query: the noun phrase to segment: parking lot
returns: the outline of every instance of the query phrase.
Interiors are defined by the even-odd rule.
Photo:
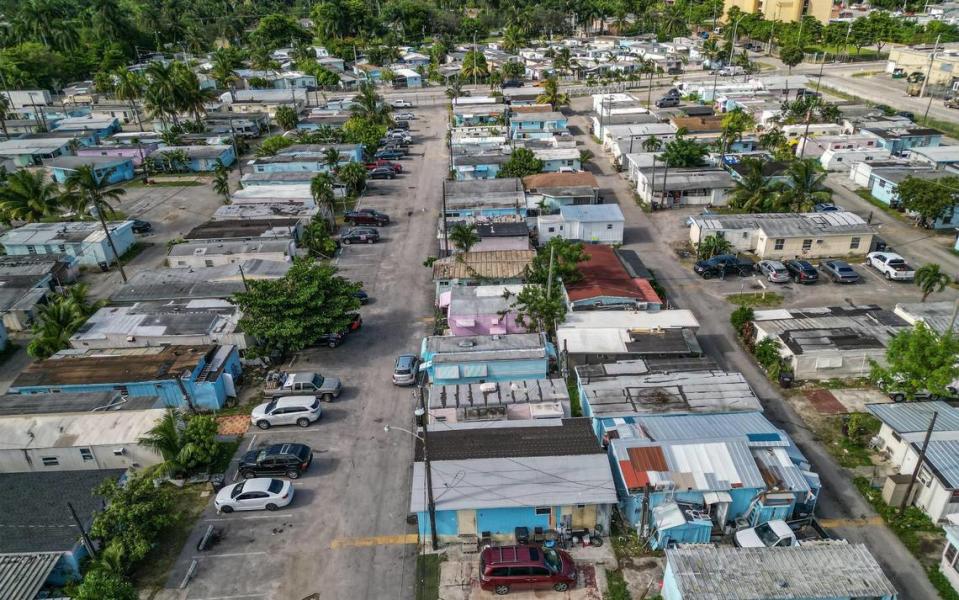
[[[430,270],[421,265],[428,254],[435,254],[435,226],[446,162],[445,149],[446,114],[441,107],[415,111],[418,118],[412,125],[415,141],[397,179],[372,181],[358,208],[374,208],[390,215],[393,223],[381,229],[380,243],[345,246],[335,261],[345,277],[362,282],[372,300],[360,310],[365,324],[338,348],[311,348],[294,357],[287,368],[316,371],[341,378],[345,389],[337,401],[323,405],[324,417],[310,428],[280,427],[264,431],[254,429],[245,436],[241,449],[291,440],[311,445],[315,460],[306,474],[294,482],[295,498],[291,506],[277,511],[217,515],[210,506],[194,530],[166,585],[172,597],[188,600],[339,598],[385,598],[413,596],[416,547],[415,527],[406,523],[411,466],[412,437],[401,431],[384,432],[385,424],[411,429],[413,400],[410,389],[394,387],[390,381],[395,356],[418,351],[420,340],[431,331],[433,293]],[[205,552],[197,552],[195,545],[211,523],[220,531],[220,540]],[[197,563],[195,574],[184,590],[176,591],[194,559]]]

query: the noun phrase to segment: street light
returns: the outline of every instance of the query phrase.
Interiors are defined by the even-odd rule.
[[[414,410],[414,415],[421,420],[423,431],[422,436],[416,433],[407,429],[387,424],[384,427],[384,432],[388,433],[395,429],[408,434],[422,442],[423,454],[423,459],[426,476],[426,482],[429,518],[430,522],[431,538],[431,547],[433,551],[439,550],[438,537],[436,528],[435,505],[433,493],[431,465],[428,454],[427,433],[427,419],[423,418],[426,414],[425,408],[419,407]]]

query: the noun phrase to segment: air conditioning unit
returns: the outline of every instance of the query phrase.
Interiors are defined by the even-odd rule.
[[[126,449],[121,447],[122,448],[116,448],[112,450],[113,455],[118,456],[122,456],[126,454]]]

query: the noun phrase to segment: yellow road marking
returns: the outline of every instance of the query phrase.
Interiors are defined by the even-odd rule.
[[[398,535],[392,535],[365,537],[345,538],[337,538],[332,541],[330,545],[331,549],[335,549],[347,547],[365,547],[385,545],[395,545],[418,544],[418,534],[400,534]]]
[[[880,516],[876,516],[863,519],[818,519],[821,526],[829,528],[838,527],[851,527],[874,526],[883,525],[884,522]]]

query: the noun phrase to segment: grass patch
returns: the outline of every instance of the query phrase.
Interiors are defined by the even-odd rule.
[[[617,561],[621,563],[625,559],[632,557],[651,555],[661,555],[662,553],[650,552],[646,547],[643,541],[639,536],[635,528],[631,527],[623,521],[623,519],[618,510],[614,510],[611,519],[611,525],[610,538]]]
[[[845,100],[853,101],[866,102],[866,101],[857,96],[847,93],[825,85],[820,84],[817,89],[822,93]]]
[[[152,244],[141,242],[136,242],[131,246],[121,255],[119,260],[122,265],[126,265],[132,261]]]
[[[891,507],[883,501],[880,490],[872,488],[866,478],[856,477],[853,481],[855,486],[907,548],[928,571],[936,567],[940,550],[946,541],[942,529],[934,523],[919,509],[910,505],[900,514],[898,507]]]
[[[919,119],[921,125],[942,131],[946,135],[953,138],[959,138],[959,123],[941,120],[927,117]]]
[[[415,600],[439,600],[439,595],[440,566],[442,561],[442,556],[435,554],[421,554],[417,556],[416,569]]]
[[[138,590],[158,591],[164,587],[170,570],[186,542],[196,522],[211,499],[211,495],[201,496],[201,492],[211,490],[207,484],[198,484],[172,489],[175,503],[173,514],[176,520],[171,527],[159,536],[159,541],[133,571],[129,576]]]
[[[854,46],[850,45],[846,47],[842,45],[826,44],[815,44],[813,45],[805,45],[804,49],[806,53],[821,53],[825,52],[832,56],[848,53],[849,59],[852,62],[868,61],[877,60],[888,56],[888,53],[881,53],[871,48],[862,48],[857,52]]]
[[[835,378],[817,382],[816,387],[827,389],[855,389],[871,387],[871,382],[868,378],[846,379],[838,379]]]
[[[783,296],[775,292],[759,292],[755,293],[749,293],[733,294],[726,296],[726,300],[732,304],[743,306],[767,308],[770,307],[777,307],[781,305],[783,301]]]
[[[570,399],[571,413],[573,417],[578,417],[582,416],[582,409],[580,401],[576,378],[572,372],[566,382]]]
[[[624,576],[621,570],[606,570],[607,580],[607,591],[604,593],[603,600],[629,600],[631,599]]]
[[[897,219],[906,221],[902,213],[890,206],[882,202],[876,198],[866,189],[861,189],[854,192],[860,197],[865,200],[878,209],[887,214]]]
[[[872,77],[876,75],[880,75],[884,73],[884,71],[861,71],[853,73],[850,77],[855,78],[863,78]]]
[[[926,569],[927,575],[930,581],[937,590],[942,600],[959,600],[959,595],[942,572],[938,566],[932,566]]]

